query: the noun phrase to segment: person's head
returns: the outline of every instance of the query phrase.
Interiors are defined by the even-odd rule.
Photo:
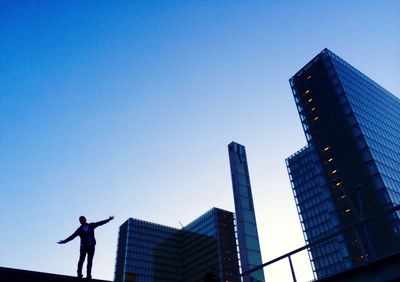
[[[80,216],[79,219],[79,221],[81,224],[82,225],[86,224],[87,222],[86,218],[84,216]]]

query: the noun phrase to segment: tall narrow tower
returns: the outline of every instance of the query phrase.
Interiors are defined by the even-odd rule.
[[[262,264],[262,261],[257,229],[255,213],[253,202],[246,154],[245,147],[237,143],[233,142],[228,145],[234,198],[239,246],[240,259],[241,263],[242,273],[245,272],[254,267]],[[265,281],[263,270],[261,269],[243,278],[243,282],[248,282]]]

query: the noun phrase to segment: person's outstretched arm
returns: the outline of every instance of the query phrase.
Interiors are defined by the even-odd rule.
[[[64,244],[72,240],[79,235],[79,229],[77,229],[73,234],[64,240],[61,240],[56,243],[60,244]]]
[[[93,223],[94,228],[98,227],[99,226],[103,225],[114,219],[114,216],[110,216],[108,219],[101,221]]]

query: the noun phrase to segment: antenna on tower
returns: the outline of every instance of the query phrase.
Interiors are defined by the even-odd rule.
[[[183,224],[179,221],[177,222],[181,225],[182,229],[184,228]]]

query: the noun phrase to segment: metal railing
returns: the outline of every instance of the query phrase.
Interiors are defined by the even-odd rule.
[[[327,241],[332,239],[340,235],[351,232],[364,227],[369,224],[377,220],[394,213],[400,210],[400,205],[396,205],[398,206],[393,207],[378,215],[359,222],[359,223],[355,224],[350,227],[342,229],[338,231],[333,232],[330,234],[320,239],[314,241],[301,247],[273,259],[242,273],[241,276],[244,277],[256,271],[264,268],[270,265],[287,258],[289,263],[293,281],[297,282],[297,280],[292,261],[291,256],[292,256],[302,251],[307,250]]]

